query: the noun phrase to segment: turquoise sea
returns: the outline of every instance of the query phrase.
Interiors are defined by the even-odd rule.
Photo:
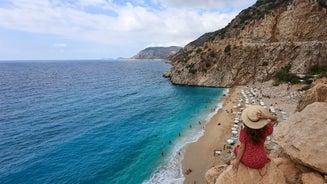
[[[186,144],[196,141],[203,133],[203,126],[220,106],[220,98],[226,90],[221,88],[192,87],[172,85],[168,79],[162,77],[163,73],[169,70],[171,66],[162,61],[148,60],[125,61],[121,60],[99,60],[77,61],[0,61],[0,183],[4,184],[69,183],[98,183],[121,184],[158,183],[182,183],[184,179],[181,170],[181,160],[183,156],[183,148]]]

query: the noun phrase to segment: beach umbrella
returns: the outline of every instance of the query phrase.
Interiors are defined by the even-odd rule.
[[[236,142],[233,141],[235,140],[229,139],[227,141],[228,144],[232,144]]]

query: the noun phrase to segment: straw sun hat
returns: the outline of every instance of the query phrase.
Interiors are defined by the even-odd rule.
[[[267,119],[259,119],[257,116],[257,112],[261,111],[262,113],[267,115],[269,114],[268,110],[259,105],[253,105],[248,107],[242,112],[242,113],[241,117],[244,124],[248,127],[254,129],[259,129],[263,127],[269,123],[269,120]]]

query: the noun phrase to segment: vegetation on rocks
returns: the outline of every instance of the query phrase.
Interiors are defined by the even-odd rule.
[[[327,1],[325,0],[318,0],[320,6],[326,8],[327,8]]]
[[[327,77],[327,65],[315,65],[313,66],[308,70],[307,75],[311,76],[316,75],[318,75],[318,78],[325,77]]]
[[[277,85],[281,82],[291,82],[292,84],[296,84],[302,81],[303,82],[311,85],[313,77],[314,78],[318,78],[327,77],[327,65],[314,65],[310,68],[309,69],[304,77],[301,80],[299,76],[295,74],[290,72],[292,66],[290,65],[292,64],[289,64],[284,67],[282,67],[280,71],[276,73],[275,78],[278,81],[275,81],[275,85]]]
[[[291,64],[289,64],[284,67],[282,67],[280,71],[276,73],[275,78],[280,82],[291,82],[293,84],[299,83],[299,77],[295,74],[290,72],[291,66],[292,68]]]

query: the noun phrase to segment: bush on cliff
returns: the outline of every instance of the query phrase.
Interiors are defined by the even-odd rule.
[[[327,77],[327,65],[315,65],[313,66],[308,70],[307,75],[313,76],[314,75],[318,75],[320,77]]]
[[[230,53],[231,49],[231,45],[229,44],[225,47],[224,51],[226,54],[231,55]]]
[[[296,74],[292,73],[290,73],[291,65],[292,64],[289,64],[284,67],[282,67],[280,71],[276,73],[275,77],[278,81],[283,82],[291,82],[293,84],[299,83],[299,78]]]
[[[324,8],[327,8],[327,1],[325,0],[318,0],[319,5]]]

